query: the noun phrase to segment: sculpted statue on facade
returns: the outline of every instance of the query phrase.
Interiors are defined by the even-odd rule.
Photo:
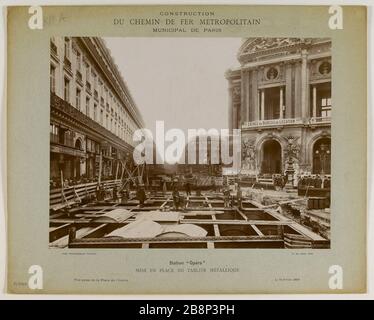
[[[234,101],[238,101],[239,100],[240,102],[241,96],[241,90],[239,86],[235,86],[234,88],[233,86],[233,99]]]
[[[262,50],[270,49],[278,47],[286,46],[298,43],[302,40],[301,39],[289,38],[261,38],[261,40],[255,40],[255,41],[252,46],[249,47],[248,52],[251,53]]]
[[[242,166],[244,170],[249,170],[247,171],[254,172],[256,169],[256,163],[255,148],[254,143],[246,139],[243,143],[242,154],[243,166]]]

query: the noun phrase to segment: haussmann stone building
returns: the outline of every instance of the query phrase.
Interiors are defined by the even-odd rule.
[[[100,157],[102,162],[101,178],[118,178],[126,159],[132,158],[132,151],[134,147],[132,136],[135,130],[144,127],[143,119],[103,39],[96,37],[52,37],[50,45],[50,90],[51,94],[50,107],[50,180],[59,180],[62,172],[63,179],[74,180],[98,178],[99,172]]]

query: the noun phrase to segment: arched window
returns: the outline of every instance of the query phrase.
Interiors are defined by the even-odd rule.
[[[77,139],[75,143],[75,148],[79,150],[82,150],[82,144],[80,139]]]

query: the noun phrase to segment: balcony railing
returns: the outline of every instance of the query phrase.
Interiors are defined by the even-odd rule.
[[[285,118],[281,119],[258,120],[249,122],[245,122],[242,126],[242,129],[250,128],[263,127],[273,127],[289,125],[296,125],[303,124],[303,119],[301,118]],[[331,123],[331,117],[312,117],[305,123],[308,124],[327,124]]]
[[[283,118],[281,119],[280,119],[258,120],[249,122],[245,122],[242,126],[242,128],[265,127],[279,126],[297,124],[301,124],[303,123],[301,118]]]
[[[314,118],[310,118],[310,123],[313,124],[318,124],[331,123],[331,117],[312,117]]]

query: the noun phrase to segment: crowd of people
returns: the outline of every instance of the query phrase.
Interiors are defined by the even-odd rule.
[[[313,188],[318,188],[329,189],[331,184],[330,177],[328,176],[322,176],[318,174],[314,175],[304,175],[300,177],[299,177],[297,185],[298,189],[306,187]],[[286,185],[288,182],[288,175],[286,174],[274,174],[272,177],[274,187],[277,189],[283,189]]]
[[[330,177],[326,176],[322,177],[323,176],[316,174],[318,175],[313,176],[311,175],[301,176],[298,182],[298,188],[305,188],[303,187],[311,188],[315,188],[330,189],[331,183]]]
[[[283,174],[277,174],[273,175],[273,184],[276,188],[280,188],[282,189],[284,188],[288,181],[288,176],[287,174],[281,175]]]

